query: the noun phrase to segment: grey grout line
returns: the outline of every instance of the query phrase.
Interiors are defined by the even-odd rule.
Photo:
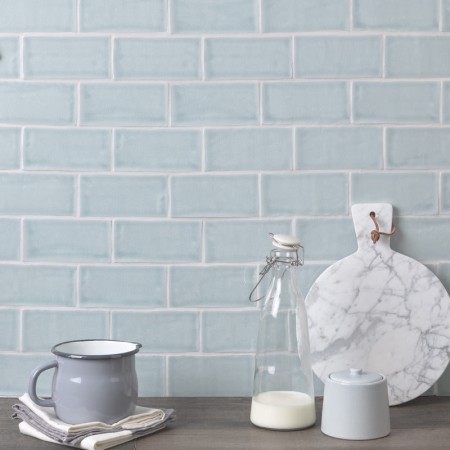
[[[348,91],[349,93],[349,120],[350,124],[354,124],[354,116],[353,118],[354,112],[354,85],[353,81],[349,81]]]
[[[25,127],[21,127],[20,130],[20,134],[19,153],[19,165],[20,171],[23,171],[24,169],[25,149],[24,151],[25,137]]]
[[[80,308],[81,307],[80,300],[80,287],[81,283],[80,276],[80,265],[77,265],[75,273],[75,294],[76,304],[76,308]]]
[[[170,35],[172,32],[172,22],[171,18],[172,14],[171,15],[172,5],[172,0],[166,0],[167,10],[166,8],[167,14],[167,33]]]
[[[353,0],[349,0],[349,31],[352,32],[353,32],[354,26],[353,22],[354,22],[353,18],[354,14],[354,4]]]
[[[169,390],[170,386],[169,385],[169,360],[170,356],[169,355],[165,355],[164,357],[165,361],[165,368],[164,373],[165,379],[165,383],[164,387],[165,393],[166,396],[170,395]]]
[[[79,33],[80,33],[80,15],[81,9],[80,0],[76,0],[76,19],[75,17],[76,23],[76,32]]]
[[[20,223],[19,234],[20,232],[19,241],[19,260],[20,264],[23,264],[24,260],[24,219],[22,218],[20,219]]]
[[[20,80],[24,80],[25,76],[24,75],[24,39],[23,35],[20,35],[19,38],[19,76]]]

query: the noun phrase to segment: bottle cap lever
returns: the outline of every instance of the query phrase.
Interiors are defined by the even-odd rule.
[[[252,302],[256,302],[262,299],[263,297],[262,295],[261,297],[256,299],[252,299],[252,295],[256,290],[259,285],[262,281],[264,277],[268,272],[275,262],[276,260],[277,259],[273,258],[266,257],[266,266],[262,269],[260,273],[259,272],[260,277],[257,283],[251,292],[249,296],[249,301]]]
[[[304,250],[303,246],[301,246],[299,241],[294,236],[282,235],[275,235],[272,233],[268,233],[272,238],[273,244],[280,249],[285,250],[290,250],[295,252],[296,256],[295,260],[291,261],[291,265],[296,266],[303,265],[304,261]],[[262,281],[264,277],[269,271],[274,264],[278,261],[287,262],[282,259],[274,256],[269,256],[271,257],[266,257],[266,264],[259,274],[260,277],[257,283],[251,292],[249,296],[249,302],[256,302],[262,299],[264,297],[262,296],[256,299],[252,299],[252,297],[257,288]],[[299,261],[298,254],[298,250],[300,247],[302,250],[302,257]]]

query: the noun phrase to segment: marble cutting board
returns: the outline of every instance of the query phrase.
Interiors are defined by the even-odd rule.
[[[381,231],[390,232],[392,224],[392,204],[356,204],[351,208],[358,245],[357,251],[332,265],[321,274],[312,286],[306,298],[310,335],[313,370],[323,382],[331,372],[354,368],[380,372],[387,376],[390,405],[396,405],[406,402],[422,394],[436,382],[448,364],[450,352],[450,298],[440,281],[427,267],[415,260],[390,249],[390,237],[382,236],[374,245],[369,234],[375,227],[370,215],[371,210],[375,212]]]

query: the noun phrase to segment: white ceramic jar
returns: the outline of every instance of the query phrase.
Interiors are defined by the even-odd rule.
[[[326,381],[325,386],[321,429],[323,433],[336,438],[352,440],[366,440],[384,437],[390,433],[390,424],[389,403],[386,376],[373,372],[365,372],[360,369],[351,369],[346,371],[330,373]]]

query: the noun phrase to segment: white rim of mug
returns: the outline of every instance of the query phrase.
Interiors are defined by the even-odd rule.
[[[53,346],[51,350],[52,353],[58,356],[75,359],[114,359],[128,356],[136,354],[142,346],[142,344],[136,342],[116,340],[104,339],[85,339],[81,340],[76,340],[61,342]],[[56,349],[60,346],[67,344],[77,343],[80,342],[108,342],[117,343],[132,344],[136,346],[134,349],[126,352],[107,354],[89,355],[83,354],[79,354],[72,352],[66,352]]]

